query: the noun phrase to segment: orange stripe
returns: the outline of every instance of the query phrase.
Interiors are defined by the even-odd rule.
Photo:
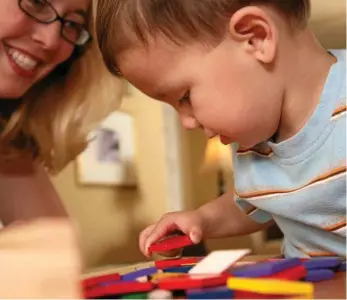
[[[346,104],[344,105],[343,106],[338,108],[333,112],[332,117],[333,117],[341,113],[346,111]]]
[[[239,149],[237,150],[237,154],[239,154],[254,153],[264,156],[269,156],[272,152],[272,150],[270,149],[266,152],[262,152],[254,150],[256,149],[250,148],[252,149]]]
[[[337,230],[346,226],[346,218],[343,219],[343,220],[335,224],[325,227],[323,227],[324,230],[329,231],[333,231]]]
[[[252,207],[248,209],[245,213],[248,215],[255,211],[257,208],[258,207]]]
[[[298,246],[292,244],[294,247],[303,252],[311,257],[319,257],[326,256],[324,257],[330,256],[328,257],[335,256],[333,257],[337,256],[336,253],[324,251],[311,251],[309,252]]]
[[[336,257],[337,255],[336,253],[328,252],[320,251],[322,252],[316,251],[318,252],[304,252],[308,255],[312,257],[332,257],[330,256]]]
[[[235,192],[239,197],[244,199],[249,198],[251,198],[259,196],[264,196],[274,194],[284,194],[294,192],[300,190],[313,184],[327,179],[338,175],[342,173],[346,172],[346,166],[344,166],[335,169],[325,174],[319,176],[312,181],[305,185],[294,189],[282,190],[278,190],[258,191],[248,193],[240,194],[238,194],[235,190]]]

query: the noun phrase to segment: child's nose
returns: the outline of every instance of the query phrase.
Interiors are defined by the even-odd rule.
[[[200,127],[200,125],[198,121],[192,116],[186,115],[181,115],[180,117],[182,126],[186,129],[195,129]]]

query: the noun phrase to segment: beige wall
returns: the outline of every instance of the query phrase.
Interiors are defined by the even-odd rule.
[[[309,23],[311,27],[314,31],[317,37],[324,47],[329,48],[346,48],[346,0],[311,0],[312,8],[311,18]]]
[[[142,260],[143,256],[139,253],[137,240],[139,232],[148,224],[159,218],[166,209],[166,192],[164,156],[164,147],[162,111],[162,106],[158,103],[150,100],[135,91],[135,97],[124,102],[123,110],[131,113],[135,119],[135,134],[139,183],[139,189],[130,189],[96,186],[81,186],[76,179],[76,168],[75,163],[70,164],[58,177],[53,178],[53,182],[65,203],[70,213],[80,224],[82,235],[82,246],[88,268],[111,263],[122,263]]]

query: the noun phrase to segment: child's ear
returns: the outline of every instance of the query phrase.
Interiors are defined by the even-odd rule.
[[[278,33],[274,22],[266,11],[255,6],[247,6],[249,7],[242,8],[233,14],[229,23],[229,33],[233,39],[244,44],[246,51],[253,54],[255,58],[264,63],[270,63],[274,60],[276,53],[278,38]]]

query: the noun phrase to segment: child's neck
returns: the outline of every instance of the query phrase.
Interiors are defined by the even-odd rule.
[[[282,46],[282,71],[286,83],[280,123],[278,131],[276,135],[276,142],[281,142],[291,137],[300,131],[312,114],[319,102],[320,96],[323,90],[327,76],[332,65],[336,62],[336,58],[329,54],[326,50],[321,47],[313,35],[310,30],[303,30],[294,37],[291,43],[284,43]]]

